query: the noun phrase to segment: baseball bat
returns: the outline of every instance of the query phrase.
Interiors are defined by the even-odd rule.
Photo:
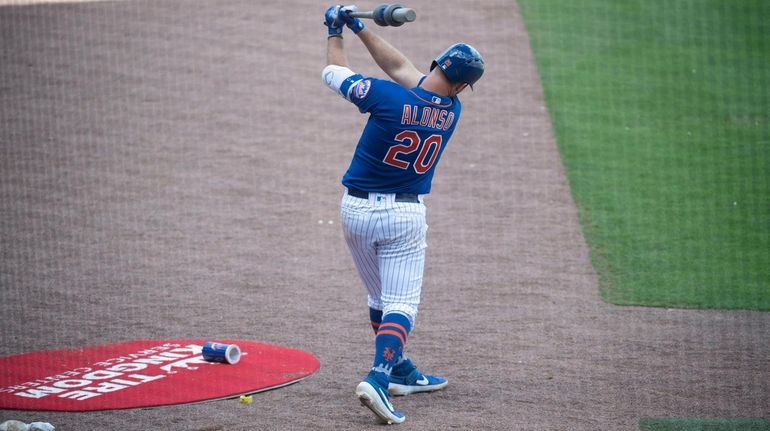
[[[416,20],[416,13],[413,9],[404,7],[399,4],[381,4],[371,11],[358,11],[350,12],[350,16],[357,18],[362,18],[373,19],[375,23],[381,26],[398,26],[402,25],[406,22],[412,22]]]

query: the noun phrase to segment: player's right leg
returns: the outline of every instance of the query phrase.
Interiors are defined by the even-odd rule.
[[[390,395],[401,396],[425,392],[431,392],[443,389],[448,385],[447,379],[443,377],[423,374],[406,355],[402,355],[398,362],[391,371],[388,389]]]

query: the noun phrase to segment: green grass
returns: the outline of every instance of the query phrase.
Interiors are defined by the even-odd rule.
[[[614,1],[610,0],[519,0],[537,62],[557,140],[599,278],[602,297],[609,303],[668,307],[770,310],[770,36],[770,2],[763,0]]]
[[[640,420],[639,427],[640,431],[770,431],[770,421],[761,419],[710,419],[688,418],[644,418]]]

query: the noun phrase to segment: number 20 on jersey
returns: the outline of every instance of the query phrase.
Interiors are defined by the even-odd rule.
[[[395,136],[395,141],[402,144],[395,145],[390,148],[383,160],[385,164],[406,170],[410,168],[410,163],[397,157],[402,154],[405,155],[420,151],[412,166],[414,170],[417,174],[423,174],[429,171],[437,159],[442,143],[442,136],[435,134],[430,136],[423,142],[420,137],[415,131],[409,130],[405,130]]]

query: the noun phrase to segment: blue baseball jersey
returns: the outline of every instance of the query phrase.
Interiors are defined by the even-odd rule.
[[[374,78],[363,78],[349,89],[348,98],[363,113],[371,113],[357,145],[350,165],[342,180],[344,186],[368,192],[428,194],[430,190],[435,169],[460,117],[461,104],[458,98],[438,95],[419,87],[407,89],[393,82]]]

